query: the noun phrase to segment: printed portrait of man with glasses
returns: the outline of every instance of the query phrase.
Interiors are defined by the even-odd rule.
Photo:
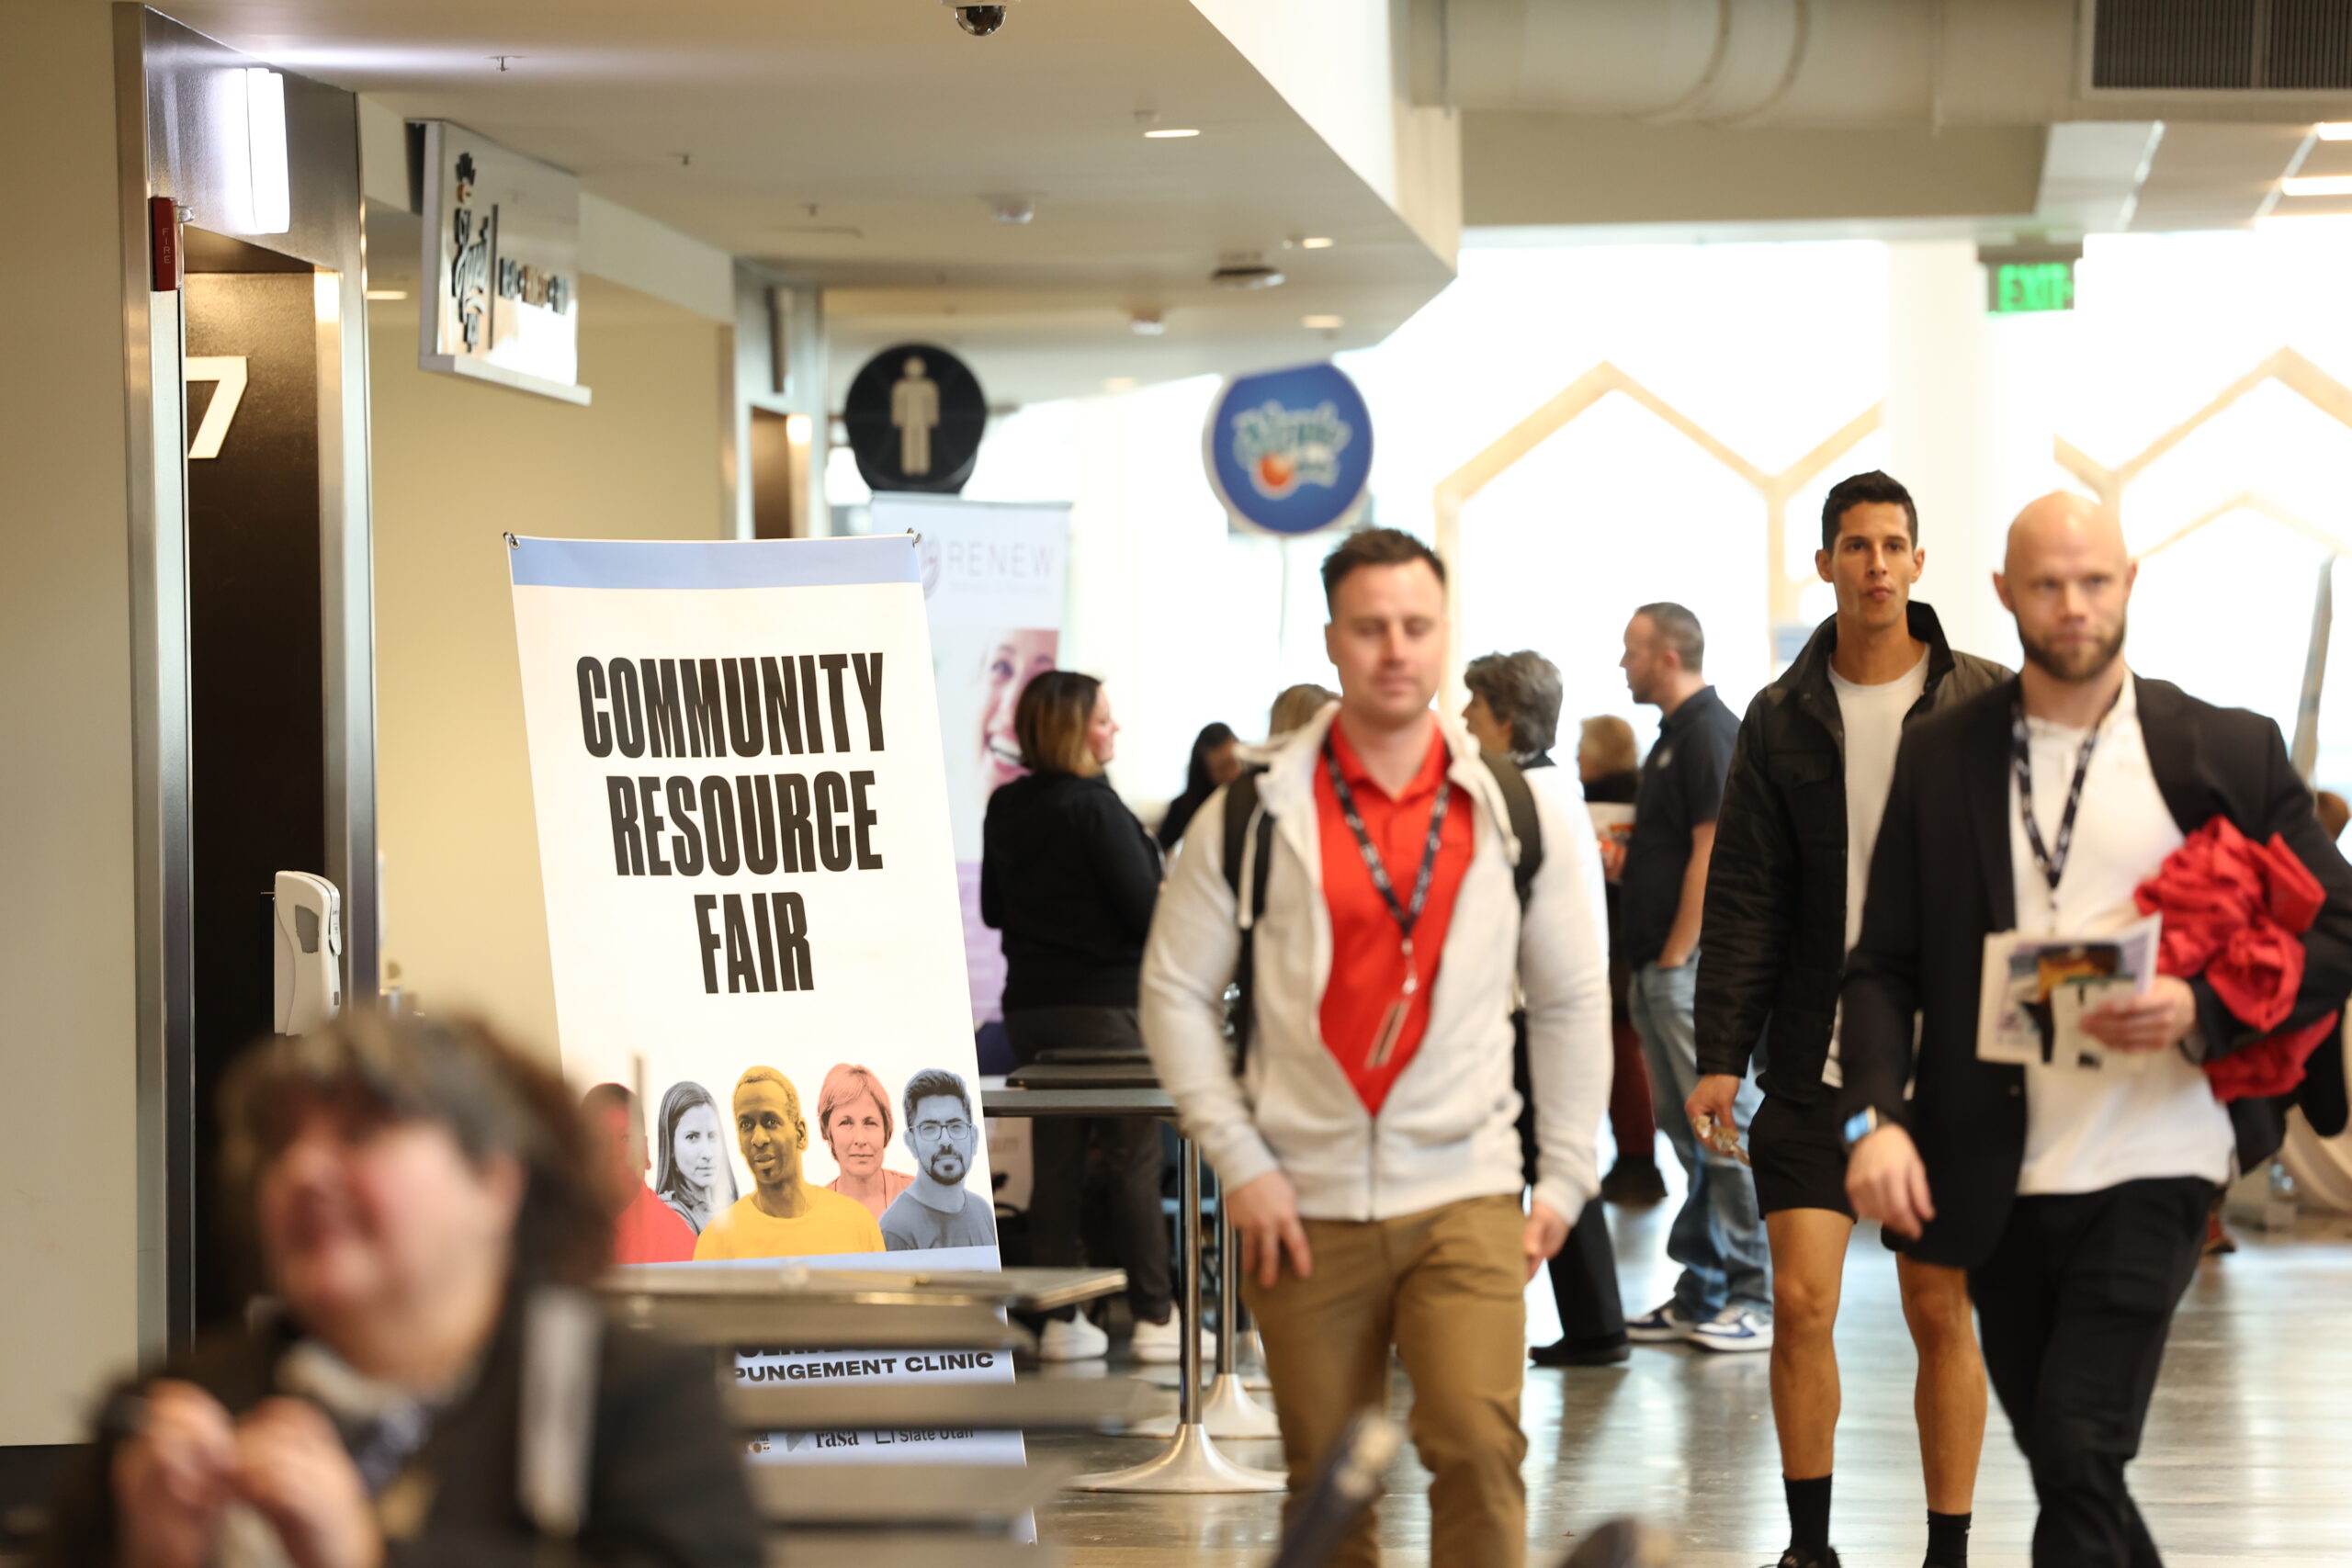
[[[941,1069],[926,1069],[912,1076],[903,1089],[904,1136],[919,1172],[913,1183],[893,1200],[880,1220],[887,1249],[893,1251],[994,1246],[997,1240],[991,1196],[966,1190],[979,1131],[966,1084],[958,1075]]]

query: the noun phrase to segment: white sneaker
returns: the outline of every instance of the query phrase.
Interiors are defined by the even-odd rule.
[[[1669,1302],[1660,1305],[1643,1316],[1627,1322],[1625,1333],[1631,1342],[1647,1344],[1669,1344],[1689,1340],[1698,1325],[1680,1312]]]
[[[1037,1355],[1041,1362],[1072,1361],[1100,1359],[1106,1355],[1109,1346],[1109,1336],[1082,1314],[1068,1320],[1050,1319],[1039,1337]]]
[[[1130,1347],[1135,1361],[1148,1364],[1171,1364],[1182,1359],[1182,1314],[1172,1313],[1166,1321],[1156,1324],[1142,1320],[1136,1321]],[[1204,1365],[1215,1359],[1213,1337],[1204,1329],[1201,1334]]]
[[[1696,1348],[1717,1352],[1747,1352],[1770,1350],[1773,1342],[1773,1321],[1751,1309],[1727,1308],[1707,1322],[1695,1325],[1689,1334],[1690,1342]]]

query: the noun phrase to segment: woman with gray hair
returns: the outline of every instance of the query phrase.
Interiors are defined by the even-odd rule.
[[[1550,766],[1564,685],[1558,670],[1549,660],[1531,649],[1508,654],[1491,653],[1472,660],[1463,677],[1472,695],[1464,720],[1484,746],[1506,751],[1523,768]],[[1581,796],[1567,805],[1582,807]]]
[[[1510,756],[1525,773],[1531,788],[1552,794],[1567,819],[1582,824],[1589,819],[1579,781],[1551,758],[1564,688],[1558,670],[1549,660],[1530,649],[1487,655],[1471,661],[1464,675],[1471,695],[1462,717],[1481,748]],[[1531,1351],[1534,1364],[1548,1366],[1602,1364],[1628,1359],[1630,1352],[1604,1203],[1597,1197],[1587,1203],[1559,1251],[1546,1263],[1563,1329],[1561,1340]],[[1515,1084],[1522,1102],[1519,1128],[1523,1161],[1532,1175],[1536,1162],[1534,1113],[1525,1014],[1513,1013]],[[1607,930],[1605,891],[1597,837],[1579,831],[1565,845],[1543,845],[1544,853],[1573,855],[1591,897],[1594,931]]]
[[[611,1251],[610,1212],[597,1192],[588,1131],[560,1080],[477,1025],[360,1013],[306,1036],[258,1042],[231,1069],[221,1093],[226,1213],[250,1236],[273,1310],[213,1332],[104,1403],[96,1439],[68,1472],[40,1563],[140,1563],[142,1568],[351,1568],[435,1563],[756,1564],[763,1547],[737,1441],[724,1424],[708,1356],[609,1329],[586,1291]],[[585,1419],[550,1420],[545,1413],[573,1408]]]

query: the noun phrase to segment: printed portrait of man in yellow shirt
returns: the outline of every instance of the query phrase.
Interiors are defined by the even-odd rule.
[[[796,1258],[885,1250],[884,1237],[876,1218],[861,1202],[803,1180],[803,1158],[809,1140],[794,1084],[774,1066],[752,1066],[737,1081],[732,1104],[739,1147],[754,1180],[754,1189],[717,1216],[697,1236],[694,1255],[696,1261],[763,1258]]]

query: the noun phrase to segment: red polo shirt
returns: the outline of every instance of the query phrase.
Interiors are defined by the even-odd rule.
[[[1473,857],[1475,829],[1468,794],[1445,780],[1451,754],[1434,724],[1421,769],[1394,799],[1375,784],[1335,722],[1329,742],[1369,837],[1382,861],[1400,906],[1408,906],[1425,850],[1430,821],[1441,788],[1453,790],[1429,893],[1414,932],[1414,965],[1419,983],[1408,1006],[1401,1031],[1385,1064],[1375,1067],[1370,1060],[1391,1006],[1404,999],[1405,962],[1399,928],[1374,880],[1342,812],[1327,767],[1318,755],[1315,781],[1324,896],[1332,931],[1332,964],[1318,1013],[1322,1038],[1370,1113],[1377,1116],[1391,1087],[1416,1055],[1427,1029],[1431,994],[1456,896]]]

